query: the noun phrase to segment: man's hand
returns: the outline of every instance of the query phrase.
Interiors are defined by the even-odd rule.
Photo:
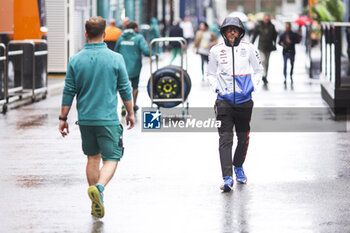
[[[126,118],[126,122],[127,126],[129,126],[127,129],[129,130],[133,128],[135,124],[135,117],[133,113],[131,114],[127,114],[125,120]]]
[[[61,133],[62,137],[66,137],[64,136],[68,135],[69,131],[68,122],[61,120],[60,119],[59,128],[59,132]]]
[[[128,130],[133,128],[135,124],[135,118],[133,108],[133,104],[132,100],[130,100],[124,101],[123,99],[123,103],[126,109],[127,113],[126,118],[125,117],[127,126],[130,126],[127,128]]]
[[[68,114],[70,110],[71,106],[61,106],[61,114],[59,118],[60,119],[59,128],[59,132],[61,133],[62,137],[64,137],[69,134],[69,132],[68,123],[66,121]],[[61,120],[61,118],[65,118],[65,120]]]

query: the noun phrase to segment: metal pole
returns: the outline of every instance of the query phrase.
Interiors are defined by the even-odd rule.
[[[151,89],[150,87],[151,104],[151,109],[153,105],[153,78],[152,63],[153,63],[152,60],[152,49],[153,39],[150,43],[150,75],[151,73],[150,80]]]
[[[23,92],[24,86],[24,48],[23,48],[24,46],[22,45],[22,49],[23,53],[21,57],[21,75],[20,73],[21,77],[21,84],[22,90]],[[20,95],[20,98],[22,98],[22,95]]]
[[[337,89],[341,87],[341,26],[333,26],[333,27],[335,31],[335,42],[334,40],[335,46],[335,73],[336,71],[335,78],[335,88]]]
[[[184,114],[184,110],[185,106],[184,104],[185,100],[184,91],[184,75],[183,60],[184,46],[182,42],[181,44],[181,82],[182,88],[181,88],[182,104],[182,114]]]
[[[33,41],[32,48],[33,49],[32,56],[33,61],[32,64],[33,68],[32,69],[32,79],[33,77],[32,82],[32,99],[33,103],[35,100],[35,83],[36,85],[35,80],[36,82],[35,77],[35,45]]]
[[[6,103],[6,94],[5,96],[6,88],[6,76],[7,74],[6,63],[7,65],[6,60],[6,46],[2,43],[0,43],[0,47],[2,47],[4,52],[3,53],[3,59],[0,60],[3,61],[4,65],[4,76],[3,80],[4,78],[3,84],[4,82],[4,87],[2,88],[2,80],[0,80],[1,84],[0,82],[0,88],[3,89],[4,91],[4,97],[3,97]]]
[[[184,106],[185,99],[184,88],[184,82],[185,82],[184,78],[184,74],[183,59],[184,52],[186,47],[184,46],[187,46],[186,41],[187,40],[182,39],[178,42],[181,44],[181,75],[182,91],[182,98],[183,108]]]
[[[4,98],[6,101],[7,104],[8,102],[8,69],[7,65],[8,67],[9,58],[8,54],[9,46],[8,47],[8,51],[7,49],[5,54],[6,56],[5,66],[4,79]]]
[[[163,31],[162,33],[164,37],[166,34],[167,27],[166,22],[166,18],[165,20],[166,16],[166,1],[164,0],[162,0],[162,17],[163,27]]]

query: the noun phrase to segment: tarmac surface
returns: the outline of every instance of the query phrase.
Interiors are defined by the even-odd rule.
[[[8,113],[0,116],[1,137],[0,146],[0,182],[1,186],[0,203],[4,210],[0,212],[0,232],[170,232],[196,232],[221,233],[286,232],[309,233],[350,232],[350,146],[349,121],[344,121],[344,129],[320,132],[316,129],[305,132],[256,132],[252,130],[247,158],[244,166],[248,179],[248,185],[235,185],[231,193],[222,193],[219,188],[222,182],[218,150],[218,136],[216,132],[194,133],[172,133],[142,132],[141,109],[138,113],[136,128],[124,132],[125,154],[114,177],[105,189],[105,217],[101,220],[94,219],[90,214],[91,203],[87,194],[88,187],[85,176],[86,159],[81,150],[80,132],[75,123],[78,116],[74,107],[69,115],[70,133],[65,139],[59,135],[58,124],[63,78],[50,78],[49,83],[49,95],[47,99],[15,109],[10,109]],[[260,88],[253,96],[255,107],[282,107],[286,108],[305,107],[328,108],[321,97],[319,79],[309,79],[305,70],[305,60],[302,47],[298,47],[295,67],[294,84],[283,85],[281,50],[274,52],[271,56],[268,86]],[[201,81],[200,58],[189,49],[188,71],[192,81],[192,88],[189,98],[189,107],[213,107],[215,95],[210,92],[207,80]],[[138,105],[142,107],[151,107],[146,88],[149,75],[149,62],[145,59],[141,77]],[[337,123],[327,110],[313,121]],[[170,62],[170,54],[164,54],[159,65]]]

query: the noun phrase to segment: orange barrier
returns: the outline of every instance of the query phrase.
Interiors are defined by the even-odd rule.
[[[7,0],[1,2],[0,17],[0,33],[7,34],[8,39],[20,40],[29,39],[41,39],[45,33],[41,31],[41,23],[39,9],[38,0]],[[40,5],[40,8],[42,8],[45,5]]]

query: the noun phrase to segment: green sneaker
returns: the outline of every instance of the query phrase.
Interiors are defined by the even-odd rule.
[[[101,194],[96,186],[90,186],[88,189],[88,194],[92,202],[92,207],[91,214],[94,216],[98,218],[103,218],[104,216],[104,212],[103,199],[102,192]]]

